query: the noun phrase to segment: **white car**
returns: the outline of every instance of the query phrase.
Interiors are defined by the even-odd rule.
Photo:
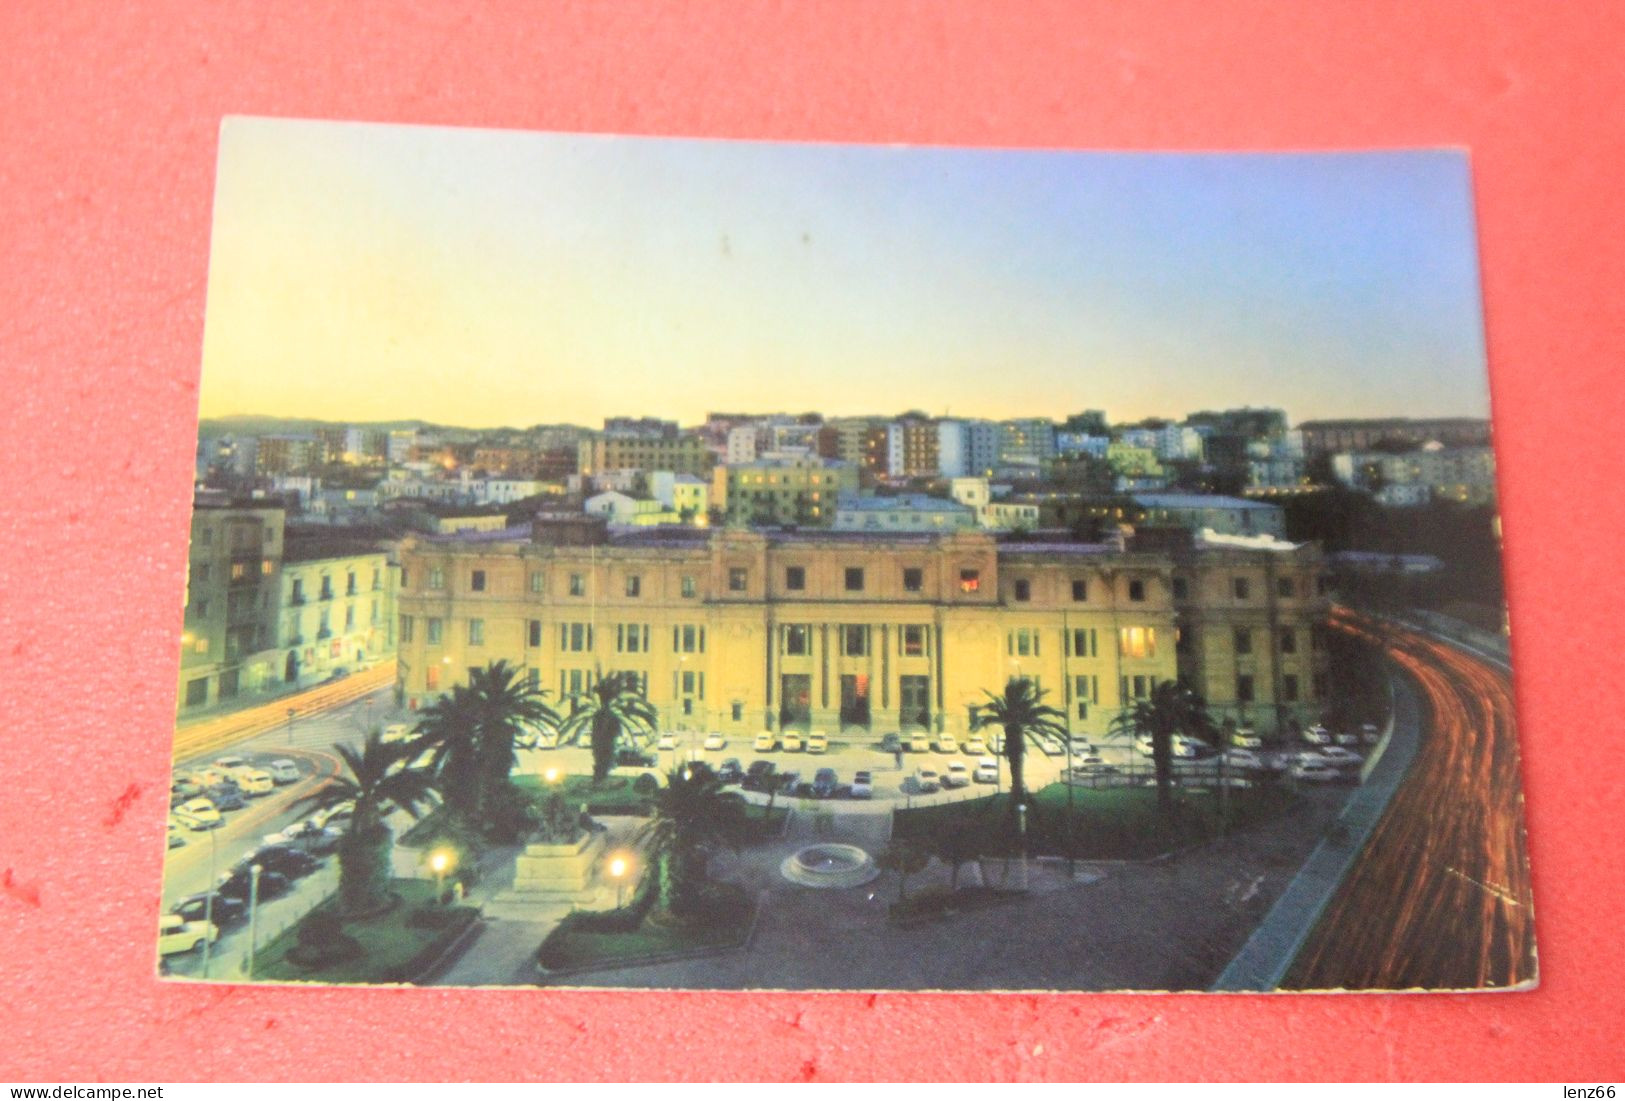
[[[964,743],[962,749],[968,755],[979,757],[987,755],[989,751],[987,745],[979,735],[972,735]]]
[[[806,750],[809,754],[822,754],[828,751],[829,742],[826,734],[820,731],[814,731],[807,737]]]
[[[1300,758],[1291,768],[1291,776],[1297,780],[1312,782],[1338,782],[1344,778],[1344,772],[1320,760]]]
[[[918,768],[913,777],[915,791],[919,793],[936,793],[940,788],[941,779],[936,771],[930,768]]]
[[[677,739],[675,734],[670,732],[666,732],[659,735],[656,746],[657,751],[664,751],[675,750],[677,747]]]
[[[244,757],[233,755],[216,759],[213,763],[215,767],[228,775],[237,770],[249,766],[250,762]]]
[[[1000,778],[999,773],[999,767],[996,759],[990,756],[984,756],[978,760],[973,776],[974,782],[981,784],[997,784]]]
[[[1263,747],[1263,741],[1253,728],[1242,726],[1233,731],[1230,738],[1231,746],[1247,749],[1258,749]]]
[[[222,821],[221,814],[213,802],[206,797],[197,797],[182,804],[172,812],[174,818],[181,824],[194,831],[206,830],[219,826]]]
[[[300,778],[300,772],[296,762],[285,758],[271,761],[266,770],[270,775],[274,784],[296,783]]]
[[[1151,757],[1154,753],[1154,742],[1151,736],[1142,734],[1135,738],[1134,743],[1136,749],[1142,756]]]
[[[782,738],[782,749],[787,752],[801,752],[804,748],[804,742],[803,737],[798,731],[785,731]]]
[[[872,774],[868,771],[858,771],[854,775],[850,790],[851,797],[857,799],[870,799],[873,795],[873,783]]]
[[[905,743],[911,752],[928,752],[930,748],[930,740],[924,732],[916,732],[905,736]]]
[[[241,791],[246,796],[253,796],[269,794],[274,790],[275,782],[270,772],[258,768],[244,767],[233,771],[232,777]]]
[[[383,729],[380,739],[384,744],[393,744],[408,741],[412,736],[412,725],[402,722],[387,724]]]
[[[778,748],[778,738],[772,731],[763,731],[757,735],[754,741],[754,749],[758,752],[765,752],[772,751]]]
[[[158,939],[159,952],[161,956],[190,952],[201,948],[205,942],[217,941],[219,932],[216,925],[200,921],[187,921],[177,914],[165,914],[160,916]]]
[[[955,760],[947,763],[940,779],[941,786],[945,789],[950,789],[968,786],[971,782],[971,774],[967,765],[963,761]]]
[[[726,742],[722,734],[718,732],[709,732],[703,742],[703,749],[707,751],[719,751],[726,748]]]
[[[1342,746],[1356,746],[1360,744],[1360,739],[1358,734],[1351,732],[1336,732],[1334,735],[1335,744]]]
[[[1098,753],[1090,753],[1074,759],[1073,772],[1078,775],[1100,775],[1107,774],[1117,771],[1113,766],[1107,764]]]
[[[345,800],[335,805],[321,810],[312,816],[310,821],[320,828],[332,828],[336,820],[353,818],[355,808],[353,800]]]
[[[1328,728],[1321,724],[1316,723],[1303,731],[1303,739],[1311,744],[1320,745],[1333,745],[1333,737]]]
[[[1358,753],[1339,746],[1325,746],[1318,749],[1318,755],[1323,759],[1336,766],[1356,766],[1363,763],[1363,758]]]
[[[1251,749],[1239,748],[1232,748],[1227,750],[1222,754],[1223,762],[1227,767],[1254,771],[1268,770],[1272,767],[1261,755]]]
[[[1171,747],[1173,756],[1180,759],[1194,759],[1203,755],[1210,747],[1205,743],[1197,739],[1177,735],[1173,738]]]
[[[959,749],[956,739],[950,735],[945,733],[938,736],[936,744],[936,749],[939,753],[948,754],[959,753]]]

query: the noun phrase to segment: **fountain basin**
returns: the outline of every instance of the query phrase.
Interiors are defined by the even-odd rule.
[[[861,886],[872,881],[880,874],[880,870],[871,856],[861,848],[847,844],[827,843],[805,847],[790,856],[781,864],[781,873],[788,881],[814,888],[845,888]]]

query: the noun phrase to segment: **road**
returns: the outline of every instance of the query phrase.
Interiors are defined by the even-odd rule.
[[[1416,683],[1424,707],[1423,742],[1412,769],[1282,985],[1292,989],[1481,989],[1514,986],[1535,980],[1536,972],[1531,890],[1524,830],[1515,713],[1509,675],[1494,665],[1421,633],[1339,609],[1332,625],[1381,646],[1397,668]]]
[[[244,808],[224,813],[221,826],[206,831],[180,830],[187,844],[167,851],[162,892],[163,910],[189,895],[203,892],[219,874],[263,843],[263,838],[310,814],[294,805],[340,771],[340,761],[330,748],[337,742],[360,742],[371,725],[396,720],[388,678],[359,674],[350,681],[320,686],[292,698],[213,717],[181,728],[177,734],[176,772],[203,765],[229,752],[259,765],[281,757],[297,763],[302,779],[247,802]],[[322,873],[300,882],[283,898],[267,900],[256,917],[257,939],[261,945],[311,907],[321,892]],[[224,929],[210,953],[210,978],[234,977],[247,948],[248,932],[244,925]],[[202,953],[167,957],[171,974],[202,976]],[[287,707],[296,707],[294,723],[287,722]]]

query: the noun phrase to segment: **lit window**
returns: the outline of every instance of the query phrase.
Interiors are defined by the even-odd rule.
[[[979,571],[974,569],[961,569],[960,574],[960,588],[962,593],[974,593],[979,591]]]
[[[1155,629],[1146,627],[1124,627],[1119,629],[1120,654],[1124,657],[1135,658],[1153,658],[1156,654],[1156,646]]]

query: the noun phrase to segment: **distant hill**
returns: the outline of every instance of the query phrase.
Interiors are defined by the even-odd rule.
[[[212,437],[230,434],[248,436],[291,434],[310,434],[321,428],[345,428],[356,427],[380,430],[406,430],[477,434],[502,433],[514,434],[548,428],[579,428],[573,425],[536,425],[524,430],[507,426],[476,428],[439,424],[416,419],[369,422],[344,420],[334,421],[311,418],[292,418],[248,414],[206,418],[199,422],[200,437]]]

